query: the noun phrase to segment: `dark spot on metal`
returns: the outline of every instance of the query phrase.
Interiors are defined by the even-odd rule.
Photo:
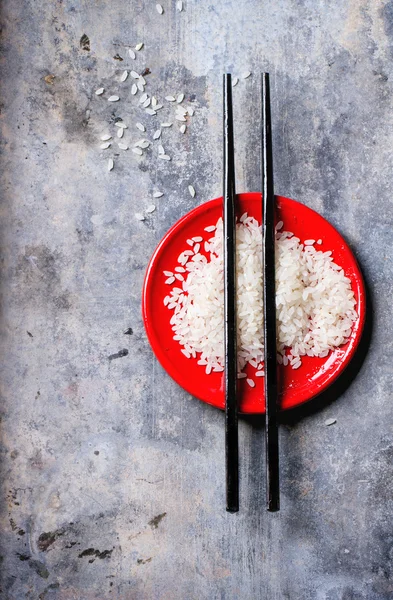
[[[99,455],[99,451],[97,449],[96,451],[95,449],[94,454],[98,456]]]
[[[150,68],[146,67],[142,72],[141,75],[144,76],[151,74],[151,72]]]
[[[52,532],[45,532],[41,533],[38,539],[37,545],[40,551],[44,552],[47,551],[50,546],[55,542],[57,538],[61,536],[65,533],[64,529],[60,529]]]
[[[56,307],[60,309],[63,309],[68,310],[71,306],[71,304],[69,300],[69,295],[66,293],[61,294],[63,295],[58,296],[54,296],[53,300]]]
[[[125,331],[124,332],[125,335],[132,335],[133,333],[133,331],[131,327],[129,328]]]
[[[128,355],[129,353],[130,352],[126,349],[123,349],[118,352],[114,354],[108,356],[108,360],[111,361],[115,359],[124,357]]]
[[[16,450],[13,450],[10,454],[11,459],[15,459],[17,458],[19,454],[18,450],[14,449]]]
[[[65,549],[69,549],[71,548],[77,544],[77,542],[73,541],[75,542],[70,542],[69,544],[65,546]]]
[[[38,389],[36,396],[35,395],[35,400],[37,400],[38,399],[40,395],[40,391]]]
[[[80,39],[80,47],[81,49],[86,51],[90,51],[90,41],[89,37],[85,34],[84,33]]]
[[[53,85],[55,77],[55,75],[51,74],[49,74],[44,77],[44,81],[49,85]]]
[[[158,527],[158,526],[162,520],[167,514],[168,513],[164,512],[152,518],[148,523],[153,529],[157,529]]]
[[[41,577],[45,579],[49,578],[49,572],[44,563],[34,559],[30,559],[29,564],[30,568],[34,569],[37,574]]]
[[[113,551],[113,549],[109,550],[106,550],[98,554],[98,557],[99,559],[103,559],[111,556],[111,554]]]
[[[388,75],[385,73],[374,70],[372,71],[375,76],[377,76],[380,81],[384,82],[388,81]]]
[[[88,548],[80,553],[77,558],[82,558],[90,556],[95,557],[88,561],[92,562],[97,558],[101,559],[110,558],[111,555],[113,551],[113,547],[111,550],[105,550],[101,552],[100,551],[93,548]]]
[[[141,565],[151,562],[152,558],[153,557],[150,557],[146,559],[137,559],[137,564],[140,565]]]
[[[29,337],[33,338],[33,334],[31,332],[27,331],[27,333],[29,336]]]
[[[95,555],[96,550],[93,548],[89,548],[81,552],[78,556],[80,558],[82,558],[88,556]]]
[[[123,61],[123,58],[117,53],[113,58],[114,60]]]
[[[10,523],[12,531],[15,531],[17,528],[17,526],[13,518],[10,518]]]
[[[18,553],[15,554],[18,556],[18,557],[20,561],[27,561],[31,558],[30,555]]]
[[[78,237],[78,239],[81,244],[90,242],[91,239],[94,234],[92,229],[86,230],[80,228],[76,228],[76,232]]]
[[[21,529],[19,529],[17,533],[19,533],[17,534],[21,536],[25,535],[26,531],[25,533],[25,530]]]

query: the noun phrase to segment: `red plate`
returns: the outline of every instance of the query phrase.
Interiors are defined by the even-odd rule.
[[[178,265],[177,258],[187,247],[186,242],[188,238],[201,235],[206,239],[208,234],[203,229],[210,225],[214,225],[222,214],[222,199],[218,198],[203,204],[185,215],[169,230],[156,249],[150,261],[144,281],[142,306],[144,322],[149,341],[158,360],[171,377],[190,394],[219,408],[224,409],[223,373],[205,374],[204,368],[198,365],[195,359],[187,359],[181,352],[181,347],[173,338],[173,333],[169,322],[172,312],[162,303],[170,288],[165,282],[164,270],[172,271]],[[290,367],[281,367],[280,377],[281,391],[280,404],[283,409],[289,409],[309,400],[327,388],[344,370],[350,361],[360,340],[365,320],[365,291],[363,279],[358,264],[347,244],[337,231],[319,214],[302,204],[284,197],[277,197],[277,218],[285,223],[283,229],[292,232],[303,241],[307,239],[322,239],[322,245],[316,247],[323,250],[332,250],[334,261],[344,268],[345,274],[350,278],[357,303],[358,319],[354,325],[351,338],[345,345],[330,353],[326,358],[302,357],[302,366],[295,371]],[[239,380],[239,391],[240,411],[244,413],[265,413],[263,378],[254,378],[256,388],[250,388],[244,379]],[[261,222],[261,195],[257,193],[245,193],[237,196],[239,216],[246,212]],[[248,367],[250,375],[255,371],[252,367]]]

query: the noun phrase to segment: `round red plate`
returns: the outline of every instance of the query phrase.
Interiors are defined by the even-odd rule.
[[[164,270],[172,271],[178,265],[177,258],[187,247],[186,242],[188,238],[201,235],[206,239],[209,235],[203,229],[210,225],[214,225],[222,214],[222,199],[218,198],[205,203],[188,213],[171,228],[159,244],[149,263],[144,281],[142,306],[144,322],[149,341],[158,360],[171,377],[192,395],[219,408],[224,409],[223,373],[205,374],[204,368],[198,365],[195,359],[187,359],[181,352],[181,347],[173,338],[173,333],[169,322],[172,312],[162,303],[170,288],[165,282]],[[280,367],[280,404],[283,409],[289,409],[309,400],[327,388],[343,371],[351,359],[360,340],[365,320],[365,291],[363,279],[358,264],[347,244],[337,231],[319,214],[302,204],[284,197],[277,197],[277,218],[285,223],[283,229],[292,232],[303,241],[307,239],[322,239],[322,245],[315,247],[324,250],[332,250],[334,261],[344,268],[345,274],[350,278],[357,303],[358,319],[353,327],[352,335],[349,341],[323,359],[312,357],[302,357],[302,366],[297,370],[287,367]],[[239,380],[239,393],[240,411],[244,413],[265,413],[263,378],[254,378],[256,388],[250,388],[244,379]],[[262,214],[261,197],[260,193],[245,193],[237,196],[239,217],[245,212],[254,217],[260,222]],[[254,368],[248,367],[250,375],[254,372]]]

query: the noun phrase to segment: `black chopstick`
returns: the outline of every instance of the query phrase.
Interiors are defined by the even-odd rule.
[[[226,460],[226,510],[230,512],[237,512],[239,508],[238,440],[238,429],[237,382],[236,296],[236,225],[235,202],[235,178],[232,91],[231,74],[224,74],[223,82],[224,102],[223,134],[224,140],[224,188],[223,201],[224,265],[224,331],[225,353],[225,438]]]
[[[266,428],[266,491],[267,511],[279,511],[279,460],[278,437],[277,369],[276,352],[276,317],[275,294],[275,201],[273,179],[273,164],[269,73],[262,73],[262,120],[263,124],[262,137],[262,179],[263,201],[263,255],[264,283],[263,287],[264,307],[264,322],[265,376]]]

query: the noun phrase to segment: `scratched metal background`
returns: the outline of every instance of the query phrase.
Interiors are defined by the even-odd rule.
[[[163,0],[165,15],[157,14],[154,0],[51,0],[3,0],[1,8],[1,286],[2,290],[1,477],[1,598],[12,600],[109,600],[387,600],[393,597],[391,302],[392,280],[393,0],[297,0],[184,0],[185,11],[177,14],[174,2]],[[340,229],[358,256],[370,287],[370,320],[363,358],[341,387],[322,401],[284,419],[281,429],[282,512],[269,515],[264,509],[263,423],[258,419],[241,420],[241,512],[234,516],[224,511],[223,414],[186,395],[159,367],[146,340],[140,314],[141,285],[147,261],[161,236],[181,214],[221,192],[221,79],[225,68],[237,75],[249,69],[254,75],[234,88],[238,190],[259,190],[259,71],[270,70],[272,81],[276,192],[300,200],[328,217]],[[152,134],[154,118],[145,116],[129,93],[131,81],[118,85],[120,72],[133,66],[151,69],[146,91],[159,95],[183,91],[196,110],[184,137],[173,128],[165,133],[164,143],[173,162],[158,161],[150,150],[142,160],[129,151],[116,158],[113,172],[105,170],[109,151],[99,151],[99,138],[115,115],[131,124],[124,138],[132,142],[140,137],[131,123],[143,119]],[[166,192],[153,215],[141,224],[134,218],[158,187]],[[121,102],[111,105],[93,93],[102,84],[112,94],[120,89]],[[146,43],[134,63],[127,59],[125,46]],[[90,39],[90,51],[79,47],[83,33]],[[186,190],[191,182],[198,192],[193,200]],[[338,420],[333,427],[323,425],[330,416]]]

